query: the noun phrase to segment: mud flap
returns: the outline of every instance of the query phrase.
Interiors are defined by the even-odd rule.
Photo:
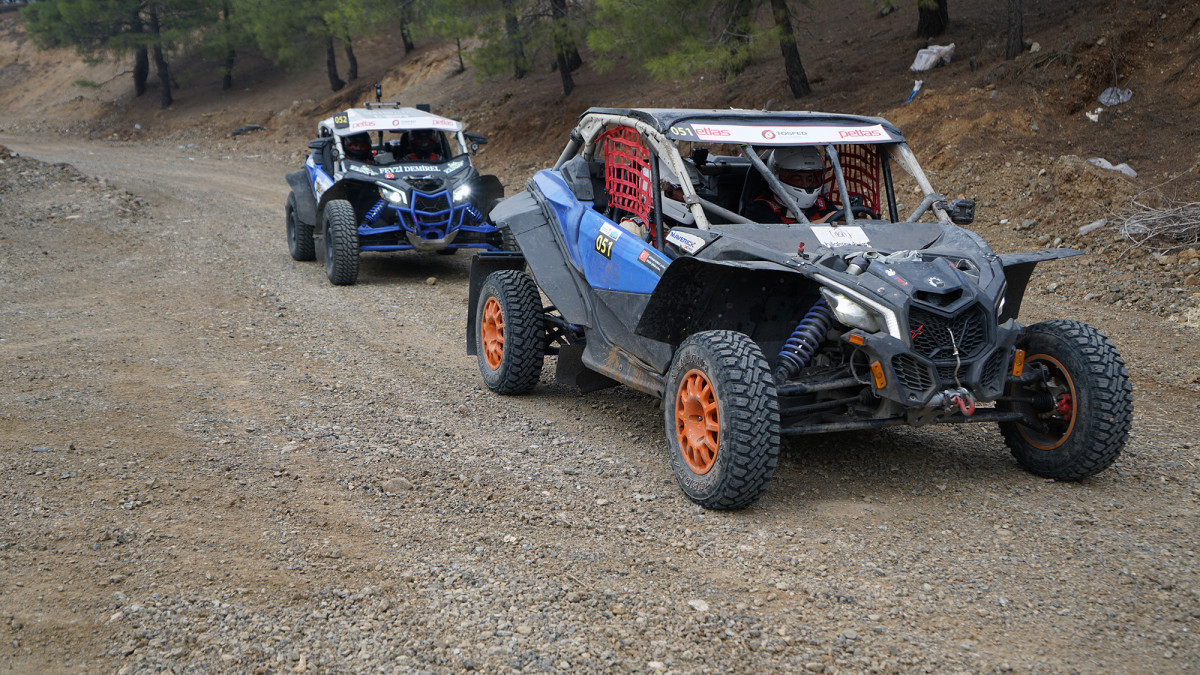
[[[564,345],[559,348],[557,359],[555,376],[557,383],[578,387],[583,394],[615,386],[621,383],[602,374],[588,368],[583,364],[582,357],[585,349],[585,345]]]

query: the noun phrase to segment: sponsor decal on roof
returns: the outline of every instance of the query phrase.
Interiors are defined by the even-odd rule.
[[[880,124],[859,126],[808,126],[699,124],[682,124],[671,127],[667,136],[675,140],[784,145],[886,142],[895,140]]]

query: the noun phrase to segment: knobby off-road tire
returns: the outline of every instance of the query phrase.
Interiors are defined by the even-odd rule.
[[[498,228],[501,236],[501,250],[511,252],[519,252],[521,249],[515,237],[512,232],[510,227],[504,226],[506,227]]]
[[[1125,365],[1115,347],[1100,331],[1089,325],[1075,321],[1055,320],[1030,325],[1016,346],[1025,351],[1025,370],[1038,363],[1048,369],[1047,381],[1015,386],[1011,393],[1016,397],[1050,396],[1054,404],[1053,410],[1036,413],[1030,404],[1001,402],[1000,409],[1034,413],[1047,428],[1039,430],[1014,422],[1000,423],[1000,430],[1013,455],[1025,469],[1036,475],[1057,480],[1080,480],[1104,470],[1116,460],[1125,445],[1132,419],[1132,391]]]
[[[519,394],[529,392],[538,382],[543,364],[546,340],[541,299],[535,283],[526,272],[514,270],[501,270],[488,275],[482,286],[475,311],[476,341],[479,369],[488,388],[500,394]]]
[[[324,261],[328,280],[335,285],[351,285],[356,282],[359,268],[359,244],[355,211],[347,200],[331,200],[325,206],[323,216],[325,220],[324,253]]]
[[[681,488],[690,499],[705,508],[727,510],[744,508],[756,501],[765,491],[776,469],[780,448],[778,407],[774,382],[767,363],[758,345],[746,335],[731,331],[707,331],[692,335],[681,344],[674,357],[666,382],[664,416],[671,465]]]
[[[313,226],[300,222],[296,216],[296,202],[294,193],[289,193],[285,209],[286,233],[290,253],[295,261],[311,261],[315,259],[315,253],[314,230]]]

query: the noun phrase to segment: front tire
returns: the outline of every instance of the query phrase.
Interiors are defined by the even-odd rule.
[[[295,261],[311,261],[315,259],[314,227],[311,225],[300,222],[296,215],[296,205],[295,192],[290,192],[285,207],[286,233],[290,253]]]
[[[666,382],[664,416],[671,465],[681,489],[692,501],[708,509],[728,510],[745,508],[761,497],[775,472],[780,449],[778,404],[773,379],[759,346],[745,334],[731,331],[707,331],[692,335],[681,344],[674,357]]]
[[[1000,430],[1013,455],[1025,469],[1038,476],[1060,480],[1077,481],[1103,471],[1117,459],[1126,442],[1132,419],[1132,389],[1124,363],[1114,345],[1097,328],[1076,321],[1056,320],[1030,325],[1016,346],[1026,352],[1025,369],[1042,366],[1046,376],[1032,383],[1010,387],[1010,395],[1021,401],[1001,401],[998,407],[1003,410],[1017,410],[1039,421],[1037,427],[1016,422],[1000,423]]]
[[[526,272],[515,270],[501,270],[488,275],[482,286],[475,312],[476,348],[480,372],[488,388],[500,394],[519,394],[529,392],[538,382],[543,364],[546,338],[541,300],[536,284]]]
[[[326,205],[323,212],[324,222],[324,259],[328,280],[335,285],[351,285],[356,282],[359,268],[359,245],[355,212],[352,205],[347,200],[330,200]]]

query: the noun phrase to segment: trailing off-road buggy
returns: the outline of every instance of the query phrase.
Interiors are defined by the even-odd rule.
[[[969,422],[996,422],[1017,462],[1038,476],[1079,480],[1109,467],[1124,447],[1132,416],[1131,389],[1124,363],[1112,343],[1093,326],[1058,319],[1026,326],[1015,319],[1035,264],[1078,254],[1069,248],[998,256],[968,225],[975,217],[972,200],[948,201],[934,190],[897,128],[881,118],[816,113],[593,108],[583,115],[553,168],[536,173],[524,191],[500,203],[491,213],[496,224],[513,235],[523,253],[480,254],[472,264],[467,344],[489,389],[506,395],[528,391],[538,382],[545,355],[557,355],[557,378],[587,390],[620,383],[662,398],[670,463],[685,495],[707,508],[735,510],[759,499],[775,470],[782,435]],[[823,225],[813,223],[781,183],[774,153],[799,146],[818,148],[820,186],[832,212]],[[754,222],[743,215],[766,190],[785,203],[777,222]]]
[[[303,169],[285,176],[291,188],[286,207],[286,231],[291,256],[300,262],[322,257],[329,280],[336,285],[354,284],[357,279],[360,252],[417,250],[452,253],[461,248],[502,249],[501,236],[488,219],[489,211],[503,195],[503,186],[495,176],[480,174],[472,164],[469,153],[487,141],[481,135],[465,133],[459,122],[432,114],[423,105],[415,109],[384,102],[346,110],[318,123],[319,137],[309,143],[310,152]]]

